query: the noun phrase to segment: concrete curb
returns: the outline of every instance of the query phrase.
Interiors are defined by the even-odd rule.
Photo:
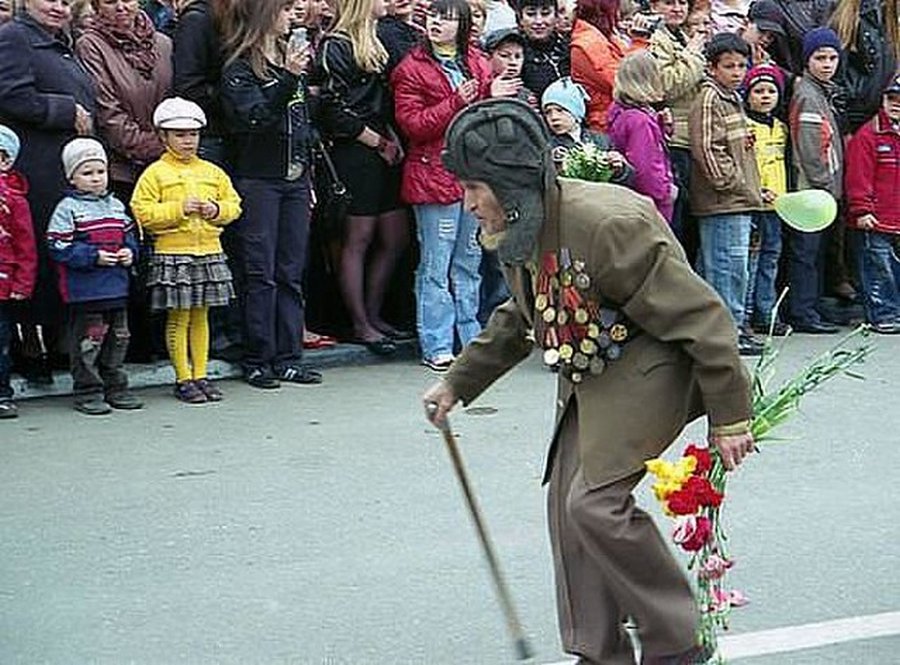
[[[339,367],[390,363],[399,360],[409,360],[417,358],[417,341],[397,343],[397,352],[389,357],[380,357],[368,351],[363,345],[339,344],[332,348],[319,350],[309,350],[304,352],[304,362],[313,367],[325,369]],[[126,365],[130,388],[137,389],[174,385],[175,380],[174,371],[169,361],[160,361],[155,363]],[[71,373],[57,370],[54,374],[54,384],[47,386],[34,385],[15,375],[11,382],[16,400],[22,400],[71,395],[73,387]],[[240,378],[243,373],[239,364],[221,360],[211,359],[208,368],[209,377],[215,379],[227,379]]]

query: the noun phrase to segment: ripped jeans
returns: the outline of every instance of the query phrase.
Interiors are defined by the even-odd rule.
[[[477,318],[479,307],[481,248],[477,236],[478,223],[474,217],[463,210],[462,202],[449,205],[414,205],[420,254],[420,259],[415,278],[417,326],[423,358],[433,360],[453,353],[456,334],[463,347],[482,331]]]
[[[70,367],[73,378],[75,399],[92,395],[103,394],[107,396],[123,392],[128,388],[127,374],[122,367],[128,347],[130,335],[127,323],[127,310],[123,308],[95,311],[76,305],[70,309]]]

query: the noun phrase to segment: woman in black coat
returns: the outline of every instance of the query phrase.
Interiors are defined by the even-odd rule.
[[[29,179],[30,189],[28,197],[37,238],[43,238],[52,212],[67,186],[60,158],[63,145],[77,135],[88,135],[93,132],[94,90],[90,77],[75,58],[67,31],[72,12],[68,5],[47,0],[26,0],[23,11],[0,29],[0,121],[14,129],[23,145],[16,167]],[[60,318],[61,307],[56,283],[44,243],[39,241],[39,270],[37,286],[32,300],[23,309],[21,318],[24,322],[45,325],[44,338],[48,345]],[[33,379],[49,381],[49,369],[44,362]],[[36,329],[29,327],[31,339],[26,339],[26,350],[35,351]]]
[[[173,87],[175,94],[198,104],[204,111],[208,120],[208,125],[201,138],[199,156],[212,161],[228,170],[229,153],[220,92],[222,69],[224,62],[222,35],[223,25],[229,22],[231,0],[190,0],[179,5],[179,16],[174,36],[173,75]]]

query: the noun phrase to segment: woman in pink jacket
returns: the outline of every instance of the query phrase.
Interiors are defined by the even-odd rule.
[[[391,76],[397,125],[408,142],[408,154],[403,167],[401,199],[414,207],[420,251],[420,260],[415,279],[418,335],[424,364],[436,372],[446,371],[452,362],[456,335],[463,347],[481,331],[478,319],[481,249],[477,236],[478,222],[462,208],[463,192],[456,178],[443,167],[441,160],[445,130],[456,113],[468,105],[488,96],[490,85],[490,67],[484,55],[470,43],[471,13],[466,0],[437,0],[430,7],[427,19],[427,42],[415,48],[402,60]]]
[[[632,53],[621,62],[615,78],[614,101],[608,116],[608,135],[614,147],[623,154],[634,169],[631,185],[634,190],[651,198],[662,216],[671,225],[674,205],[678,190],[674,183],[673,173],[666,145],[664,123],[654,107],[664,99],[664,92],[661,77],[655,57],[645,51]]]

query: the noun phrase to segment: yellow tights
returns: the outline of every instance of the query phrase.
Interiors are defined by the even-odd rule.
[[[166,323],[166,346],[175,370],[177,382],[206,378],[209,347],[208,306],[198,308],[169,310]]]

